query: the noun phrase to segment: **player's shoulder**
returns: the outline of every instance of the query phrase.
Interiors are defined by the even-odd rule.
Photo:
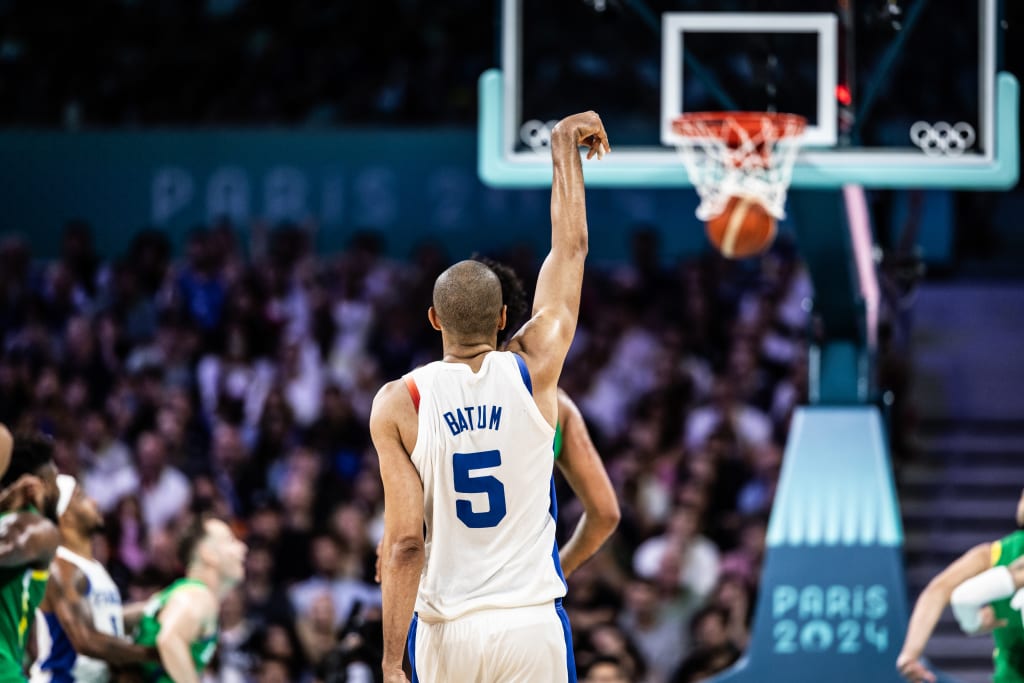
[[[1024,530],[1016,530],[993,543],[991,548],[992,564],[1008,563],[1024,555]]]
[[[170,587],[166,605],[177,605],[195,614],[203,614],[218,609],[217,599],[213,592],[205,585],[197,581],[180,581]]]
[[[416,409],[410,387],[404,378],[387,382],[380,388],[374,398],[371,408],[370,421],[371,429],[383,427],[389,424],[396,424],[407,419],[415,419]]]
[[[377,410],[396,407],[400,399],[408,397],[409,393],[408,386],[404,378],[400,378],[384,383],[378,390],[374,398],[372,406],[372,410]]]

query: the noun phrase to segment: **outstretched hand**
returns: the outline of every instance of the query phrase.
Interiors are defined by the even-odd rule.
[[[994,610],[991,605],[986,605],[979,610],[980,623],[978,629],[973,635],[983,635],[988,634],[996,629],[1005,627],[1007,624],[1007,619],[997,619]]]
[[[610,150],[607,134],[599,115],[593,111],[588,111],[569,116],[561,120],[552,131],[553,140],[560,135],[568,135],[572,143],[578,146],[584,146],[588,148],[587,159],[592,159],[595,155],[601,160]]]
[[[927,669],[920,658],[907,654],[901,653],[897,660],[896,665],[900,675],[910,683],[935,683],[936,679],[935,674]]]

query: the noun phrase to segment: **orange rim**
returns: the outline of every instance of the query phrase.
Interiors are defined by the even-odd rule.
[[[710,132],[713,137],[723,138],[729,146],[737,146],[742,142],[735,128],[725,123],[730,120],[752,138],[762,134],[766,120],[775,130],[775,140],[802,134],[806,126],[806,118],[795,114],[760,112],[736,112],[722,111],[720,112],[694,112],[678,115],[672,122],[674,132],[682,137],[691,138],[705,137],[704,131]],[[696,124],[700,124],[701,132],[697,132]]]

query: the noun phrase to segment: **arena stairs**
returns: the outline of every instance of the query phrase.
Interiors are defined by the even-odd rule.
[[[896,477],[905,530],[905,558],[910,604],[931,578],[972,545],[1002,537],[1014,529],[1013,514],[1024,485],[1024,353],[1020,350],[1024,332],[1024,287],[983,284],[944,284],[924,286],[913,305],[912,341],[912,403],[919,420],[913,437],[914,453],[909,459],[898,456]],[[991,638],[969,638],[961,634],[947,609],[926,652],[933,664],[965,683],[978,683],[991,680]]]

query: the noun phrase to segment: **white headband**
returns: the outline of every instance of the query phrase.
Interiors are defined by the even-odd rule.
[[[62,516],[67,509],[74,493],[77,483],[74,477],[64,474],[57,475],[57,484],[59,491],[59,496],[57,506],[57,510],[58,518]]]

